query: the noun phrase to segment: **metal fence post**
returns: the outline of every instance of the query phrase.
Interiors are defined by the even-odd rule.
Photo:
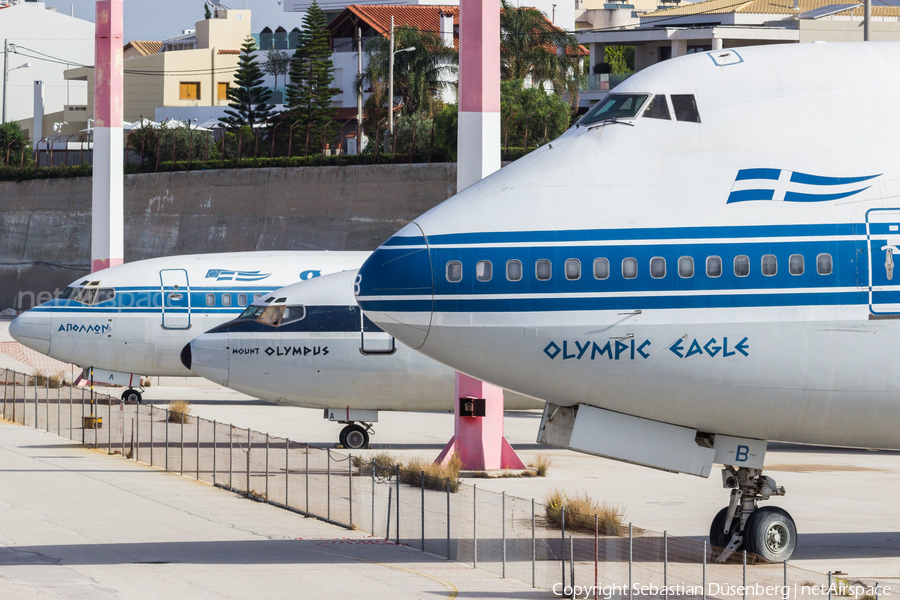
[[[353,524],[353,496],[352,478],[353,474],[352,470],[353,464],[353,457],[351,453],[348,458],[348,476],[349,498],[349,524],[352,530]]]
[[[473,568],[477,568],[477,485],[473,484]]]
[[[788,600],[789,595],[787,570],[788,568],[788,561],[783,561],[783,587],[785,592],[783,600]],[[877,600],[877,590],[876,592],[876,600]],[[877,589],[877,581],[876,583],[876,591]]]
[[[396,489],[396,541],[399,546],[400,542],[400,468],[399,463],[396,467],[396,483],[395,481]]]
[[[266,436],[265,451],[265,470],[266,474],[265,485],[265,493],[266,501],[269,502],[269,435],[267,432]]]
[[[664,530],[663,536],[664,554],[664,575],[663,586],[667,591],[668,559],[668,546],[667,531]]]
[[[570,584],[571,592],[570,599],[575,600],[575,569],[574,546],[574,539],[572,535],[569,536],[570,543],[569,548],[570,580]]]
[[[633,600],[633,527],[632,523],[629,523],[629,592],[629,600]]]
[[[184,474],[184,421],[186,417],[184,412],[180,413],[175,413],[179,415],[180,429],[180,469],[179,474],[182,475]]]
[[[49,377],[45,381],[45,396],[46,394],[45,403],[45,431],[49,433],[49,425],[50,427],[49,418]]]
[[[247,431],[247,440],[246,463],[247,467],[246,472],[246,488],[248,495],[251,491],[251,482],[250,478],[251,474],[251,445],[252,441],[251,434],[251,430],[248,426]]]
[[[169,411],[168,406],[165,410],[165,469],[168,473],[169,469],[169,426],[168,428],[169,420]]]
[[[136,415],[135,430],[135,439],[136,437],[135,445],[133,453],[134,461],[139,462],[140,435],[140,414],[139,405],[136,405],[135,410]]]
[[[425,500],[425,478],[424,471],[420,471],[421,502],[421,549],[423,553],[425,550],[425,506],[424,508]]]
[[[200,470],[200,446],[201,424],[201,419],[198,417],[196,417],[197,426],[196,445],[196,478],[199,482]]]
[[[111,400],[107,395],[107,401],[108,411],[106,428],[107,432],[108,446],[108,454],[112,454],[111,449],[111,441],[112,433],[111,426],[112,428],[111,411]]]
[[[234,427],[235,426],[231,425],[229,427],[229,489],[234,490],[233,483],[233,458],[234,454],[233,449]]]
[[[213,424],[213,463],[212,482],[214,486],[216,485],[217,473],[217,423],[214,419]]]
[[[285,506],[289,506],[289,483],[290,479],[289,474],[290,473],[289,466],[289,450],[290,440],[286,438],[285,441]]]
[[[73,397],[72,388],[70,385],[69,390],[69,417],[70,415],[69,423],[70,427],[69,428],[69,440],[73,439]]]
[[[742,554],[743,554],[742,563],[742,600],[746,600],[746,576],[747,556],[747,552],[745,548]]]
[[[594,598],[597,599],[598,579],[599,549],[599,516],[595,513],[594,552]]]
[[[309,516],[309,445],[305,443],[305,488],[306,486],[305,495],[305,499],[306,515]]]
[[[506,563],[507,555],[506,532],[506,498],[505,491],[502,492],[501,508],[502,516],[501,515],[502,538],[502,577],[506,579]]]
[[[532,544],[532,588],[536,587],[536,529],[535,506],[535,502],[532,497],[531,504],[531,522]]]
[[[385,541],[389,541],[390,537],[390,525],[391,517],[392,499],[392,495],[393,489],[389,486],[388,490],[389,494],[388,493],[387,513],[386,528]]]
[[[450,479],[449,476],[446,480],[446,492],[447,524],[447,559],[451,561],[451,525],[450,500],[451,502],[450,493]]]
[[[154,464],[153,457],[153,453],[155,438],[154,439],[153,429],[154,415],[153,417],[154,408],[152,405],[149,407],[150,421],[150,465],[153,466]]]
[[[831,590],[832,582],[832,572],[828,570],[827,576],[828,574],[828,600],[832,600],[832,588]]]
[[[566,555],[565,532],[566,527],[565,516],[565,508],[564,504],[561,508],[561,555],[562,559],[561,563],[562,573],[562,588],[565,589],[566,575]]]
[[[57,433],[58,437],[61,437],[61,379],[57,384],[57,426]]]
[[[370,468],[371,482],[372,491],[371,495],[372,499],[371,514],[371,531],[374,536],[375,532],[375,475],[376,463],[373,458]]]
[[[702,573],[702,585],[703,587],[702,600],[706,600],[707,593],[706,590],[706,577],[707,555],[707,542],[708,541],[704,540],[703,545]]]
[[[38,429],[39,427],[39,405],[37,389],[37,377],[33,376],[33,387],[35,404],[34,405],[34,414],[35,418],[33,428]]]
[[[121,453],[123,457],[125,456],[124,452],[125,434],[124,428],[125,422],[125,417],[124,412],[125,404],[123,399],[120,405],[120,409],[122,429],[121,442],[122,447],[121,449]]]
[[[331,489],[330,485],[331,481],[331,467],[330,448],[326,448],[326,460],[327,472],[326,487],[327,495],[326,493],[327,501],[327,522],[331,522],[330,514],[331,494]]]

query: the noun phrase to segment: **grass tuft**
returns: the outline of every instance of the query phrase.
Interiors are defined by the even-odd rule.
[[[538,477],[546,477],[548,471],[552,463],[552,459],[550,455],[546,453],[541,453],[537,455],[529,466],[535,469]]]
[[[173,401],[170,401],[167,406],[169,412],[168,421],[175,423],[187,423],[190,421],[189,416],[191,408],[190,403],[184,400],[177,400]]]
[[[424,484],[427,489],[442,491],[446,490],[448,478],[450,485],[450,489],[453,494],[458,490],[459,482],[459,474],[461,467],[461,459],[458,453],[454,453],[445,466],[420,457],[412,459],[402,466],[400,472],[401,481],[412,486],[420,486],[422,474],[424,472]]]
[[[550,492],[545,498],[545,515],[548,522],[557,528],[561,528],[562,514],[562,507],[565,507],[566,531],[579,531],[587,533],[593,533],[595,528],[595,514],[598,518],[599,535],[622,536],[627,529],[623,521],[624,511],[619,507],[614,506],[604,501],[600,502],[591,499],[586,493],[570,496],[557,489]]]
[[[64,385],[65,381],[64,377],[62,373],[52,374],[47,374],[37,369],[32,376],[29,384],[39,387],[48,387],[54,389],[60,388]]]

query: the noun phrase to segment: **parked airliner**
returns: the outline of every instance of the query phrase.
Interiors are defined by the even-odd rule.
[[[275,403],[312,408],[322,408],[326,419],[346,424],[339,436],[340,445],[350,449],[366,448],[380,410],[401,411],[454,411],[455,381],[454,371],[397,342],[361,314],[354,298],[352,286],[358,272],[354,270],[321,277],[287,286],[253,303],[236,319],[215,328],[191,341],[182,352],[182,362],[195,373],[227,387]],[[544,402],[510,393],[505,396],[504,407],[511,410],[543,408]]]
[[[180,362],[179,356],[184,345],[199,334],[240,314],[253,302],[288,284],[348,269],[357,269],[369,252],[305,252],[252,252],[173,256],[133,262],[95,272],[74,282],[57,298],[23,313],[10,324],[9,335],[24,345],[61,361],[73,363],[83,368],[93,367],[95,381],[129,386],[121,397],[128,401],[141,401],[140,376],[193,376]]]
[[[762,473],[767,441],[900,450],[900,370],[895,365],[900,335],[900,277],[893,258],[900,248],[900,126],[887,107],[900,105],[900,43],[785,44],[712,51],[670,59],[635,74],[606,96],[563,136],[447,200],[394,235],[363,264],[356,283],[357,300],[368,318],[397,339],[466,374],[547,401],[539,441],[672,471],[708,476],[714,463],[723,465],[723,484],[732,490],[730,503],[714,518],[709,536],[725,557],[741,547],[771,560],[787,560],[796,546],[797,526],[784,510],[757,504],[785,491]]]

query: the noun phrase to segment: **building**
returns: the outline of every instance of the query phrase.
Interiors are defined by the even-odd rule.
[[[632,46],[634,50],[634,70],[638,71],[663,60],[691,53],[764,44],[853,41],[863,41],[863,3],[858,0],[841,0],[840,5],[831,0],[707,0],[699,2],[660,6],[657,10],[635,14],[633,21],[614,28],[601,28],[600,21],[591,24],[591,29],[583,28],[576,33],[580,43],[590,46],[590,65],[604,62],[606,46]],[[872,6],[871,40],[900,40],[900,6]],[[588,78],[581,95],[582,105],[591,104],[607,93],[611,85],[608,76],[593,75]]]
[[[53,133],[54,125],[58,123],[57,134],[67,135],[78,133],[80,123],[84,122],[82,111],[73,109],[84,106],[88,92],[85,83],[65,80],[64,73],[67,68],[78,65],[94,63],[94,23],[59,13],[54,9],[47,9],[43,2],[23,2],[16,4],[0,5],[0,37],[10,44],[8,88],[3,91],[6,98],[6,120],[19,122],[32,139],[37,134],[41,138]],[[43,114],[42,125],[36,133],[33,118],[34,114],[36,81],[43,81]],[[19,68],[26,63],[31,65],[27,68]],[[0,86],[4,82],[0,76]]]
[[[223,116],[228,103],[227,94],[237,68],[241,44],[251,35],[251,15],[249,10],[232,10],[218,9],[212,19],[197,21],[195,30],[187,30],[178,36],[158,42],[131,42],[124,47],[128,56],[124,62],[124,119],[130,123],[145,118],[161,121],[167,118],[194,119],[201,123]],[[87,83],[85,115],[93,115],[93,66],[67,70],[65,76],[68,81]]]

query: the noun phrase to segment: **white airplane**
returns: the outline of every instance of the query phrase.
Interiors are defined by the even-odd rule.
[[[788,44],[714,51],[670,59],[635,74],[599,102],[565,135],[445,201],[394,235],[363,264],[356,283],[357,301],[372,321],[402,342],[466,374],[547,401],[538,441],[666,470],[708,477],[714,463],[723,465],[723,484],[732,490],[730,503],[712,521],[710,542],[725,549],[720,560],[742,547],[774,562],[789,559],[798,539],[794,520],[782,509],[757,504],[785,491],[762,473],[767,441],[900,450],[900,369],[894,366],[900,332],[900,277],[895,277],[894,257],[900,244],[900,124],[883,108],[900,105],[900,43],[868,43]]]
[[[453,411],[455,404],[455,372],[394,340],[362,315],[354,299],[352,285],[358,272],[354,270],[322,277],[287,286],[251,304],[239,318],[219,326],[191,341],[182,351],[182,362],[195,373],[219,384],[274,403],[311,408],[322,408],[326,419],[345,424],[339,438],[341,446],[353,449],[366,448],[379,411]],[[543,408],[544,402],[510,393],[505,395],[504,407],[511,410]]]
[[[121,398],[135,403],[141,400],[140,376],[193,376],[180,362],[180,351],[193,337],[240,314],[251,303],[290,283],[358,267],[370,253],[307,251],[228,253],[164,257],[133,262],[95,272],[74,282],[57,298],[23,313],[10,324],[9,334],[23,345],[62,361],[93,369],[94,381],[128,386]]]

